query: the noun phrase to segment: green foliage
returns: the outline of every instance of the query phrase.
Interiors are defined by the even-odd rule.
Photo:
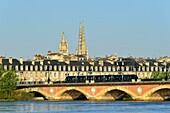
[[[7,71],[3,69],[2,68],[1,66],[0,69],[0,99],[11,99],[12,98],[12,94],[15,90],[16,88],[17,76],[14,71]]]
[[[152,72],[151,78],[158,79],[164,79],[166,75],[166,72]],[[167,72],[168,78],[170,78],[170,72]]]
[[[32,98],[33,98],[34,94],[30,93],[28,93],[21,91],[16,91],[17,86],[16,82],[17,84],[18,79],[16,74],[15,71],[12,70],[8,71],[4,70],[0,65],[0,100],[11,100],[9,101],[14,100],[28,100]]]
[[[24,91],[15,91],[13,98],[13,99],[18,100],[23,100],[21,101],[26,100],[32,100],[34,96],[34,93],[28,93]]]

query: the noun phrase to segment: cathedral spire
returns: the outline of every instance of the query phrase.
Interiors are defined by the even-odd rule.
[[[68,55],[68,43],[65,39],[64,34],[64,32],[62,32],[62,39],[59,45],[59,53],[66,55]]]
[[[62,42],[66,41],[65,40],[64,36],[64,32],[62,32]]]
[[[86,45],[85,36],[84,27],[84,23],[83,21],[80,25],[79,37],[78,42],[78,47],[76,53],[78,55],[82,55],[86,57],[87,59],[88,57],[88,51]]]

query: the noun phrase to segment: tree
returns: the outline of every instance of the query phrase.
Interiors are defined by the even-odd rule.
[[[29,100],[33,99],[34,95],[34,93],[30,93],[22,91],[18,91],[17,88],[17,84],[18,78],[15,71],[11,70],[4,70],[0,65],[0,100],[6,100],[4,101],[9,100],[7,101],[16,100]]]
[[[158,79],[165,79],[166,73],[166,72],[152,72],[151,78]],[[170,77],[170,72],[167,72],[168,77],[169,79]]]
[[[17,80],[18,82],[17,76],[15,72],[16,71],[10,70],[11,71],[4,70],[0,65],[0,99],[12,99],[14,95],[13,95],[15,91],[17,86],[16,87]]]

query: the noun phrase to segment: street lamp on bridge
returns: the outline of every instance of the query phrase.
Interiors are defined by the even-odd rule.
[[[169,80],[168,79],[168,67],[169,69],[167,62],[165,67],[166,69],[165,81]]]

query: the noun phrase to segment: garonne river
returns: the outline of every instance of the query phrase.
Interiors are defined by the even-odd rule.
[[[159,102],[148,102],[128,101],[18,101],[16,102],[0,102],[0,112],[3,113],[169,113],[170,111],[170,103],[169,101]]]

